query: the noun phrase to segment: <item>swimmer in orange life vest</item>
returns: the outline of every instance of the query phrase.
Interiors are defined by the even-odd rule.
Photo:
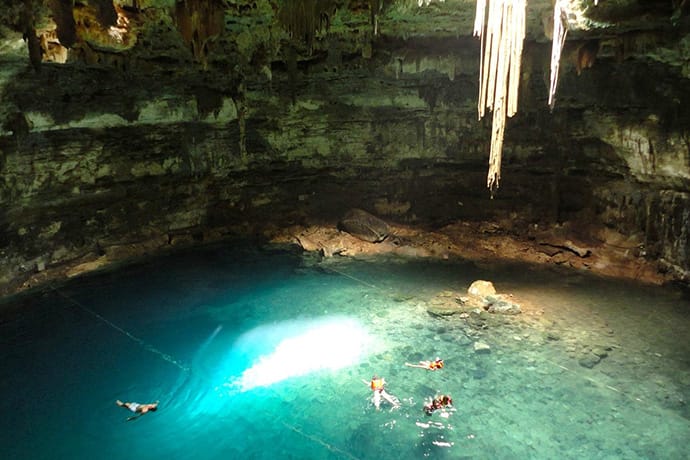
[[[373,396],[372,401],[378,411],[380,409],[381,401],[381,397],[387,401],[395,408],[401,406],[397,398],[387,393],[384,387],[386,383],[384,378],[374,375],[369,383],[365,380],[361,381],[366,385],[370,387],[373,392]]]
[[[421,368],[434,371],[435,370],[444,368],[444,361],[438,357],[433,361],[420,361],[419,364],[415,364],[405,363],[406,366],[411,367]]]

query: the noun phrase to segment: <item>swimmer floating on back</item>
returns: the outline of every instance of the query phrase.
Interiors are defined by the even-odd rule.
[[[421,361],[417,364],[405,363],[406,366],[410,367],[421,368],[434,371],[435,370],[444,368],[444,361],[438,357],[433,361]]]
[[[159,401],[154,402],[156,403],[142,404],[134,402],[123,402],[117,399],[116,403],[118,406],[123,407],[127,409],[136,414],[128,418],[127,421],[135,419],[141,416],[150,411],[156,411]]]
[[[372,401],[378,411],[380,408],[381,402],[381,398],[385,399],[388,402],[395,408],[400,407],[400,404],[397,398],[387,393],[384,387],[386,383],[384,378],[374,375],[369,383],[368,381],[362,379],[362,382],[366,385],[370,387],[373,393]]]

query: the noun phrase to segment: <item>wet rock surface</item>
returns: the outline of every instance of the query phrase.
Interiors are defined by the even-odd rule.
[[[236,228],[232,231],[240,235],[253,228],[256,240],[274,244],[295,246],[306,252],[305,256],[315,267],[334,258],[362,258],[385,255],[407,258],[415,258],[471,260],[478,264],[492,264],[498,262],[523,262],[529,264],[552,266],[556,269],[582,271],[623,279],[630,279],[644,283],[661,284],[677,279],[677,275],[658,262],[642,257],[634,250],[638,243],[608,229],[591,229],[591,236],[601,231],[602,238],[598,240],[588,239],[581,242],[568,225],[543,228],[537,233],[504,226],[505,222],[456,222],[436,230],[392,224],[387,225],[394,237],[377,243],[372,243],[339,230],[336,223],[263,228],[249,226]],[[53,257],[64,258],[59,264],[40,257],[33,261],[34,267],[16,283],[5,284],[5,293],[19,292],[55,280],[134,261],[148,254],[171,251],[204,243],[218,242],[228,238],[227,229],[220,228],[215,230],[190,234],[185,231],[163,234],[152,229],[148,235],[142,235],[129,242],[106,244],[102,242],[95,251],[83,251],[73,255],[67,247],[53,253]],[[430,306],[430,312],[442,316],[463,313],[476,308],[494,313],[515,314],[520,312],[522,302],[505,295],[474,296],[467,293],[440,293]],[[565,238],[564,244],[588,245],[588,255],[584,258],[572,251],[560,252],[550,256],[544,252],[541,241],[547,240],[553,243]]]
[[[291,243],[310,242],[302,246],[307,251],[317,250],[327,257],[334,254],[343,257],[365,257],[370,255],[391,254],[406,257],[426,257],[442,259],[457,258],[489,263],[500,261],[517,261],[586,271],[614,277],[638,280],[646,283],[661,284],[674,277],[655,261],[651,261],[639,256],[634,250],[638,242],[605,228],[589,228],[585,241],[576,234],[583,231],[568,224],[542,228],[537,231],[520,229],[506,222],[457,222],[434,231],[405,226],[391,225],[391,230],[397,239],[377,244],[371,244],[353,237],[332,227],[314,226],[294,227],[278,231],[273,237],[274,242]],[[553,244],[587,246],[587,256],[583,257],[575,251],[558,252],[552,255],[544,254],[542,242],[547,240]],[[452,311],[454,299],[468,296],[467,292],[457,298],[448,292],[438,299],[438,310]],[[497,305],[493,308],[510,310],[510,299],[499,296],[488,302]],[[491,296],[490,289],[481,291],[480,298]],[[484,305],[474,304],[474,308]]]

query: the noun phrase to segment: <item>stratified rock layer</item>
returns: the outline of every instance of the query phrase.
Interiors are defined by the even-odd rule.
[[[688,141],[690,86],[687,76],[688,26],[684,14],[668,5],[652,14],[647,7],[617,19],[613,1],[574,31],[564,50],[556,108],[552,113],[546,106],[550,45],[545,35],[550,1],[531,4],[522,71],[519,113],[507,125],[501,187],[493,200],[485,188],[490,122],[476,120],[479,43],[470,36],[474,2],[448,0],[420,8],[400,2],[371,16],[367,1],[328,13],[330,28],[317,31],[307,43],[289,37],[272,2],[234,2],[221,13],[200,1],[172,8],[173,2],[139,2],[139,9],[115,2],[117,20],[110,28],[96,27],[100,15],[113,20],[110,9],[84,8],[77,15],[75,43],[68,51],[43,23],[43,62],[32,67],[20,34],[24,18],[12,8],[4,10],[0,62],[0,293],[9,293],[51,277],[74,273],[183,244],[193,244],[239,234],[271,237],[292,226],[320,222],[331,229],[348,209],[361,208],[391,223],[430,231],[474,224],[476,251],[495,224],[504,237],[531,238],[547,260],[602,271],[621,264],[602,257],[601,242],[618,245],[617,255],[660,261],[658,279],[686,278],[690,268],[690,152]],[[424,256],[430,250],[403,244],[396,250]],[[202,23],[192,18],[203,9],[213,21]],[[586,259],[588,247],[598,248],[595,259]],[[328,254],[343,252],[334,246]]]

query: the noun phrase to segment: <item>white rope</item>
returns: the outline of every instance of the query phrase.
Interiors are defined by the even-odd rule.
[[[316,436],[308,434],[302,431],[296,427],[283,421],[283,425],[300,435],[311,441],[316,443],[324,447],[332,452],[342,455],[352,460],[359,460],[348,452],[343,450],[324,441]]]
[[[190,368],[181,363],[169,355],[162,352],[146,342],[130,333],[96,312],[92,310],[68,296],[56,288],[51,286],[52,290],[73,304],[90,314],[115,330],[121,333],[136,343],[140,345],[145,349],[160,356],[164,360],[176,366],[185,372],[189,372]]]
[[[569,368],[546,358],[540,358],[545,361],[578,377],[581,377],[598,386],[602,387],[620,394],[633,401],[638,402],[645,402],[642,398],[630,395],[628,393],[610,385],[601,382],[591,377],[587,376],[583,376],[575,372]]]
[[[368,287],[375,289],[381,289],[376,286],[366,282],[353,276],[336,269],[332,267],[322,265],[320,266],[324,268],[340,275],[351,279],[356,282],[360,283]]]

